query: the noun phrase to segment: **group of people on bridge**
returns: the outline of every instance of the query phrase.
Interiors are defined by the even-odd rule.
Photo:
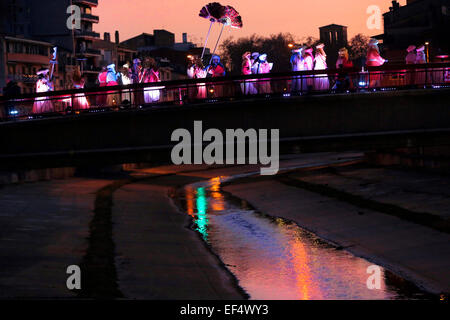
[[[356,87],[375,88],[380,87],[385,73],[381,71],[372,71],[368,74],[364,67],[377,67],[383,65],[388,61],[381,56],[377,40],[371,39],[368,45],[366,59],[361,72],[355,72],[353,63],[350,59],[348,50],[344,48],[339,50],[336,65],[336,77],[325,72],[328,68],[324,44],[320,43],[314,46],[303,46],[293,47],[290,62],[292,71],[324,71],[323,73],[317,72],[313,74],[295,75],[284,85],[284,90],[295,94],[313,91],[326,92],[333,90],[340,92],[348,91]],[[95,107],[107,107],[123,104],[143,105],[162,101],[162,86],[143,86],[143,89],[127,88],[119,90],[103,91],[87,97],[82,91],[65,97],[60,97],[53,99],[43,96],[35,98],[32,113],[48,113],[56,111],[54,105],[56,99],[63,109],[83,110]],[[97,77],[97,85],[101,87],[126,86],[133,84],[144,84],[161,82],[159,69],[155,59],[147,57],[143,62],[137,58],[133,60],[132,65],[128,63],[122,66],[117,73],[114,63],[104,67]],[[189,62],[187,68],[187,78],[194,79],[218,78],[226,76],[227,72],[219,56],[214,54],[211,58],[207,67],[199,57],[189,56]],[[242,56],[241,74],[246,76],[268,74],[273,70],[274,64],[268,61],[268,55],[264,53],[246,51]],[[223,97],[227,86],[223,83],[218,82],[213,84],[199,83],[186,86],[188,99],[206,99],[210,97]],[[273,93],[274,80],[269,76],[256,79],[239,80],[241,95],[269,94]],[[407,65],[428,63],[424,46],[417,47],[412,45],[408,47],[405,61]],[[48,69],[42,69],[37,72],[36,92],[41,93],[53,91],[53,80]],[[404,76],[404,84],[409,85],[423,85],[426,81],[427,73],[422,70],[408,69]],[[72,82],[73,89],[84,89],[85,82],[79,69],[75,68],[73,72]],[[355,73],[359,77],[363,74],[362,82],[360,77],[355,81]]]

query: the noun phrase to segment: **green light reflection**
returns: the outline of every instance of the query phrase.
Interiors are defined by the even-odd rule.
[[[197,226],[197,230],[202,236],[205,241],[208,241],[208,227],[209,221],[207,212],[208,206],[208,202],[206,194],[205,188],[201,187],[203,188],[198,188],[196,191],[196,198],[197,214],[195,222]]]

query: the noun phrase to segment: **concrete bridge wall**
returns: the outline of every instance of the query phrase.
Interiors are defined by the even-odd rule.
[[[50,158],[54,159],[58,157],[66,162],[79,158],[95,156],[99,162],[108,161],[117,156],[127,158],[118,161],[149,161],[159,152],[163,154],[163,158],[170,154],[170,136],[175,129],[185,128],[193,132],[193,121],[198,120],[203,121],[204,130],[209,128],[226,129],[249,128],[280,129],[281,139],[291,145],[302,145],[303,151],[334,151],[331,149],[369,149],[387,147],[403,147],[410,143],[448,144],[448,132],[439,129],[450,129],[450,89],[430,90],[398,91],[341,95],[313,96],[194,105],[143,110],[131,110],[115,112],[85,114],[76,116],[0,124],[0,164],[9,165],[26,158],[31,163],[36,159]],[[416,131],[428,130],[427,134]],[[321,145],[324,141],[333,141],[325,144]]]

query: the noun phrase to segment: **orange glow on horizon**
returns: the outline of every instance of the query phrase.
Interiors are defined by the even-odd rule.
[[[242,29],[225,28],[224,39],[229,37],[238,38],[254,34],[263,35],[276,34],[280,32],[290,32],[299,40],[308,36],[319,37],[319,27],[334,23],[349,26],[349,38],[358,33],[362,33],[371,36],[383,33],[383,30],[368,30],[366,23],[369,16],[366,12],[367,8],[372,5],[378,5],[383,13],[388,11],[392,0],[358,0],[342,0],[338,3],[332,0],[312,1],[284,0],[275,5],[271,0],[260,0],[256,6],[254,2],[241,0],[220,1],[223,5],[231,5],[237,9],[243,18],[244,25]],[[145,32],[152,33],[154,29],[165,29],[176,34],[176,41],[181,42],[181,36],[183,32],[188,33],[189,40],[199,45],[205,39],[209,24],[207,20],[200,18],[198,14],[201,7],[211,1],[199,0],[176,0],[159,2],[144,0],[134,0],[132,6],[129,1],[121,0],[100,0],[98,7],[94,9],[93,14],[100,16],[100,23],[94,27],[95,31],[112,33],[116,30],[120,30],[120,40],[122,41]],[[216,39],[220,29],[216,26],[212,31],[211,39]],[[400,0],[400,4],[405,6],[406,0]],[[211,42],[209,46],[214,46]]]

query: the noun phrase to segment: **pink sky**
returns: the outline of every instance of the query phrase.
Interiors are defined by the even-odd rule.
[[[389,10],[391,0],[281,0],[261,0],[257,1],[243,0],[221,0],[222,5],[231,5],[239,11],[243,19],[244,28],[240,30],[227,28],[223,38],[231,36],[237,38],[254,34],[267,35],[282,32],[290,32],[300,39],[310,35],[319,38],[318,27],[333,23],[349,26],[349,38],[357,33],[363,33],[370,36],[383,33],[383,30],[369,30],[366,25],[368,17],[367,8],[372,5],[378,5],[383,13]],[[181,34],[187,31],[189,39],[195,43],[199,43],[205,38],[209,24],[207,20],[200,18],[198,14],[202,6],[213,1],[203,0],[100,0],[98,8],[94,10],[94,14],[100,15],[100,22],[95,28],[99,33],[120,31],[122,41],[144,32],[152,33],[153,29],[166,29],[176,34],[176,41],[181,41]],[[219,30],[218,26],[214,30],[213,39],[216,39]],[[401,0],[401,5],[405,4],[407,0]]]

